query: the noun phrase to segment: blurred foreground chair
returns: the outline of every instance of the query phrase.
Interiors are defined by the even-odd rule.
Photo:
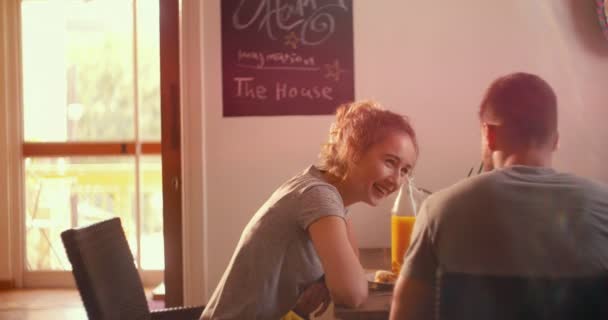
[[[440,276],[438,286],[438,300],[437,311],[439,320],[475,320],[479,319],[518,320],[549,320],[608,319],[608,275],[563,278],[475,275],[456,273],[447,273]]]
[[[183,320],[191,320],[198,319],[202,312],[204,307],[179,308],[172,308],[150,311],[148,305],[142,283],[137,270],[119,218],[112,218],[86,227],[71,229],[62,232],[61,237],[73,270],[74,277],[88,316],[89,320],[162,320],[166,319]]]

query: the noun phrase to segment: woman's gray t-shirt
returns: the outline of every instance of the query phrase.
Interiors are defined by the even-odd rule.
[[[279,319],[293,308],[299,296],[307,286],[321,278],[324,272],[307,230],[310,224],[323,217],[330,216],[345,217],[346,211],[341,196],[336,188],[324,180],[321,172],[313,166],[280,186],[256,213],[245,228],[231,260],[200,319]]]

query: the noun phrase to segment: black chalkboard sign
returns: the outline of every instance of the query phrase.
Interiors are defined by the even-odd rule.
[[[354,100],[354,76],[352,0],[221,0],[223,96],[223,116],[332,114],[339,104]]]

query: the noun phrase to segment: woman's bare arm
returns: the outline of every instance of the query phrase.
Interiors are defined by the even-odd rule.
[[[346,223],[348,238],[354,251],[356,256],[359,258],[360,256],[358,243],[354,234],[352,227],[352,220],[348,217],[345,218]]]
[[[308,231],[319,256],[325,272],[325,280],[333,300],[337,304],[345,305],[351,307],[356,307],[366,300],[368,293],[368,287],[364,272],[350,238],[347,223],[343,218],[335,216],[327,216],[316,221],[309,226]]]

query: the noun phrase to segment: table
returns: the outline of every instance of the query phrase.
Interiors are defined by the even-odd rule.
[[[362,305],[355,309],[338,306],[334,307],[334,315],[336,319],[341,320],[384,320],[388,319],[390,310],[390,305],[392,297],[392,291],[370,291],[368,298]]]
[[[390,306],[392,298],[392,290],[387,291],[370,291],[368,298],[362,305],[355,309],[339,306],[335,306],[334,311],[335,318],[341,320],[384,320],[389,318]],[[362,266],[366,269],[390,269],[390,248],[370,248],[368,249],[360,249],[360,259]]]

